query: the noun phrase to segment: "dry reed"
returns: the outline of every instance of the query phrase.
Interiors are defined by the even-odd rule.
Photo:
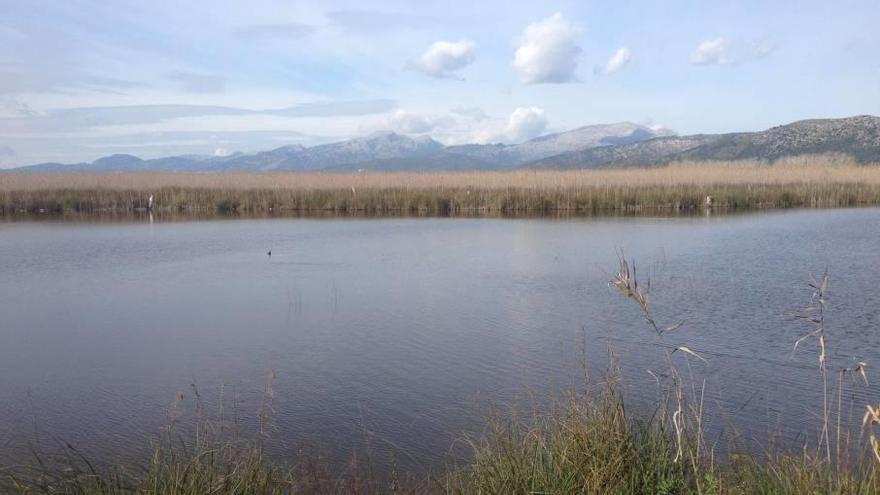
[[[257,213],[266,212],[365,214],[474,214],[561,213],[585,214],[609,211],[690,210],[705,207],[710,196],[712,208],[836,207],[880,204],[880,165],[858,165],[843,157],[823,156],[782,160],[771,165],[760,162],[690,162],[655,168],[559,171],[541,171],[394,173],[374,172],[350,174],[316,173],[192,173],[0,174],[0,213],[129,211],[148,208],[148,198],[154,194],[156,211],[183,212]]]

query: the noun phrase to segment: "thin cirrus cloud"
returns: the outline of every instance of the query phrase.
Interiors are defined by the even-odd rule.
[[[605,66],[597,69],[597,73],[608,75],[615,73],[623,69],[630,61],[632,57],[632,54],[630,49],[626,47],[621,47],[614,52],[605,65]]]
[[[760,59],[768,56],[776,50],[776,44],[774,40],[766,36],[755,40],[732,39],[725,37],[720,37],[700,42],[690,57],[690,62],[695,65],[705,66],[714,65],[737,65],[748,61]]]
[[[269,39],[279,39],[300,40],[310,35],[315,31],[315,27],[307,24],[297,23],[294,22],[290,23],[264,24],[257,24],[237,27],[233,32],[233,36],[243,40],[250,41]]]
[[[775,41],[769,37],[765,36],[757,40],[752,43],[753,52],[756,58],[762,58],[768,56],[776,50],[777,45]]]
[[[289,118],[361,116],[385,113],[397,107],[397,101],[388,99],[306,103],[290,107],[260,110],[243,108],[206,105],[167,104],[94,107],[79,107],[54,110],[42,115],[35,114],[4,117],[0,113],[0,124],[9,132],[18,133],[78,130],[96,127],[155,123],[174,119],[198,117],[264,115]]]
[[[410,13],[372,10],[336,10],[325,14],[332,24],[346,31],[365,33],[373,33],[396,29],[413,30],[426,29],[442,25],[444,19],[435,16]]]
[[[20,101],[13,98],[7,98],[0,106],[0,118],[7,118],[14,117],[18,118],[23,117],[33,117],[38,115],[38,112],[28,105]]]
[[[417,61],[409,63],[406,67],[436,78],[447,78],[462,79],[456,72],[473,63],[476,57],[476,44],[470,40],[442,41],[433,42]]]
[[[81,85],[94,89],[128,90],[130,90],[147,87],[146,83],[102,76],[95,76],[94,75],[84,77]]]
[[[583,50],[577,45],[577,38],[582,33],[559,12],[543,20],[529,25],[522,34],[519,45],[515,52],[513,65],[523,82],[528,84],[569,82],[575,79],[578,59]]]
[[[221,93],[225,91],[226,87],[226,79],[220,76],[181,71],[172,71],[167,74],[168,79],[179,83],[184,91],[192,93]]]
[[[451,110],[451,113],[476,121],[483,121],[489,119],[489,117],[483,109],[478,107],[458,107]]]

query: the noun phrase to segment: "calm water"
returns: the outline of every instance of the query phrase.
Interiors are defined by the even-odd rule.
[[[854,356],[880,367],[880,209],[784,212],[723,217],[542,220],[520,219],[240,220],[158,223],[0,223],[0,456],[14,457],[29,444],[52,445],[60,439],[109,460],[130,460],[146,452],[148,439],[167,424],[178,391],[189,397],[179,406],[184,422],[191,413],[192,382],[197,384],[209,414],[218,417],[221,398],[227,425],[254,429],[269,371],[276,371],[272,445],[278,454],[294,453],[303,443],[319,445],[332,456],[344,459],[352,446],[368,444],[376,456],[391,454],[418,468],[443,461],[453,438],[481,427],[487,409],[535,405],[580,383],[582,360],[594,371],[605,368],[609,347],[617,355],[631,404],[650,404],[656,389],[645,369],[661,366],[663,354],[632,304],[607,287],[608,274],[616,270],[616,248],[624,248],[654,280],[654,303],[662,323],[687,322],[670,340],[688,345],[711,362],[707,370],[694,362],[696,372],[709,377],[713,403],[750,436],[762,440],[773,430],[792,443],[808,432],[800,421],[813,422],[819,387],[812,344],[792,357],[792,342],[809,329],[784,314],[809,302],[808,281],[828,266],[831,274],[828,328],[835,366],[849,364]],[[877,398],[876,388],[862,393]]]

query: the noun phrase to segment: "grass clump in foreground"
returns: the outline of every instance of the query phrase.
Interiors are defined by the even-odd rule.
[[[657,382],[659,398],[653,413],[643,417],[627,413],[612,356],[604,385],[592,389],[588,378],[586,391],[556,405],[549,412],[522,419],[515,416],[491,420],[484,434],[461,440],[470,449],[468,460],[423,477],[403,475],[394,466],[378,471],[367,456],[357,458],[341,469],[334,469],[319,456],[302,453],[293,464],[269,457],[264,450],[271,421],[274,373],[270,375],[259,417],[259,432],[248,442],[223,432],[221,423],[206,419],[197,391],[194,387],[197,422],[187,438],[175,429],[174,421],[160,437],[149,463],[140,470],[120,467],[98,468],[68,444],[60,457],[37,456],[30,465],[0,467],[0,492],[34,494],[383,494],[686,494],[709,495],[738,494],[880,494],[880,444],[873,429],[880,424],[880,407],[867,406],[862,425],[867,435],[853,434],[853,422],[846,420],[843,398],[867,379],[864,363],[838,370],[836,384],[829,382],[829,357],[824,315],[829,282],[827,273],[810,287],[814,290],[810,305],[792,315],[808,324],[810,330],[795,342],[795,348],[816,340],[823,399],[817,441],[805,443],[800,451],[770,448],[760,453],[729,449],[720,461],[716,447],[705,442],[703,428],[704,400],[707,385],[698,366],[708,364],[700,354],[673,338],[681,323],[665,326],[658,322],[650,305],[651,283],[638,278],[635,265],[621,257],[620,267],[610,283],[637,306],[648,328],[657,338],[665,358],[664,370],[648,370]]]
[[[272,214],[414,215],[504,215],[628,213],[695,210],[708,204],[717,209],[747,209],[801,207],[838,207],[880,204],[880,165],[861,165],[844,156],[822,156],[793,157],[769,164],[755,161],[678,163],[663,167],[589,170],[536,170],[404,173],[400,172],[331,173],[314,172],[254,173],[172,173],[168,172],[39,174],[10,173],[0,174],[0,214],[127,212],[147,208],[153,196],[152,210],[165,213]]]

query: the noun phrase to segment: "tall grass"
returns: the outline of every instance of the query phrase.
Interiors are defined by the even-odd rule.
[[[827,270],[819,281],[809,284],[813,293],[808,306],[792,314],[812,328],[793,344],[795,348],[816,339],[820,381],[823,390],[822,415],[815,441],[806,441],[798,451],[772,446],[761,452],[732,449],[722,453],[703,441],[703,398],[707,383],[695,362],[707,364],[697,351],[674,338],[682,324],[661,325],[652,311],[650,279],[639,279],[635,263],[621,256],[618,271],[608,283],[631,301],[644,320],[646,329],[657,336],[667,369],[651,371],[661,392],[652,414],[643,417],[628,413],[613,355],[600,387],[586,386],[586,390],[529,417],[510,416],[489,418],[485,433],[458,441],[468,447],[471,456],[428,475],[419,478],[399,473],[394,464],[379,472],[366,456],[354,457],[349,465],[335,469],[316,455],[302,455],[288,462],[265,455],[264,444],[271,438],[275,374],[269,374],[258,418],[259,431],[251,441],[223,434],[223,423],[207,417],[197,389],[193,388],[195,427],[185,432],[178,429],[176,415],[154,445],[153,455],[145,468],[97,467],[71,446],[63,445],[61,457],[36,456],[30,464],[0,468],[0,491],[5,493],[86,494],[330,494],[430,493],[435,494],[671,494],[723,495],[730,494],[880,494],[880,453],[874,429],[880,424],[880,406],[867,405],[863,423],[868,435],[854,435],[852,421],[842,418],[847,407],[842,402],[847,377],[853,387],[867,379],[866,363],[839,368],[836,393],[828,379],[831,366],[825,311],[830,284]],[[585,371],[585,378],[590,386],[593,378]]]
[[[373,172],[346,174],[318,173],[204,173],[0,174],[0,214],[31,212],[71,212],[130,211],[147,207],[149,197],[153,194],[157,212],[275,213],[402,214],[529,214],[554,213],[586,214],[613,211],[627,212],[692,210],[705,206],[710,196],[712,208],[732,209],[796,207],[833,207],[880,204],[880,165],[858,165],[844,157],[820,156],[782,160],[771,165],[760,162],[690,162],[655,168],[603,170],[404,173]]]
[[[663,494],[880,494],[880,443],[874,430],[880,423],[880,406],[867,405],[862,427],[868,428],[867,444],[859,444],[863,437],[854,432],[853,417],[844,418],[845,376],[855,388],[861,380],[867,384],[866,362],[839,368],[836,395],[829,388],[827,334],[824,315],[829,282],[827,269],[820,281],[808,285],[814,291],[809,305],[793,314],[813,328],[794,343],[795,348],[810,339],[816,339],[822,392],[822,417],[816,442],[807,441],[799,452],[773,446],[762,452],[729,450],[726,462],[718,462],[715,449],[703,443],[703,398],[707,382],[690,365],[689,358],[706,361],[688,346],[664,340],[667,334],[680,328],[682,323],[664,327],[655,320],[650,303],[650,279],[639,280],[634,262],[628,262],[621,254],[619,270],[609,283],[636,304],[648,328],[655,333],[665,354],[667,368],[663,374],[649,370],[663,392],[653,414],[647,419],[627,416],[611,369],[609,384],[599,396],[588,396],[573,401],[551,414],[523,423],[515,421],[495,423],[487,435],[470,443],[475,456],[472,464],[451,475],[444,493],[516,493],[533,494],[566,493]],[[678,352],[684,360],[684,366],[673,357]],[[849,411],[857,404],[850,398]]]

